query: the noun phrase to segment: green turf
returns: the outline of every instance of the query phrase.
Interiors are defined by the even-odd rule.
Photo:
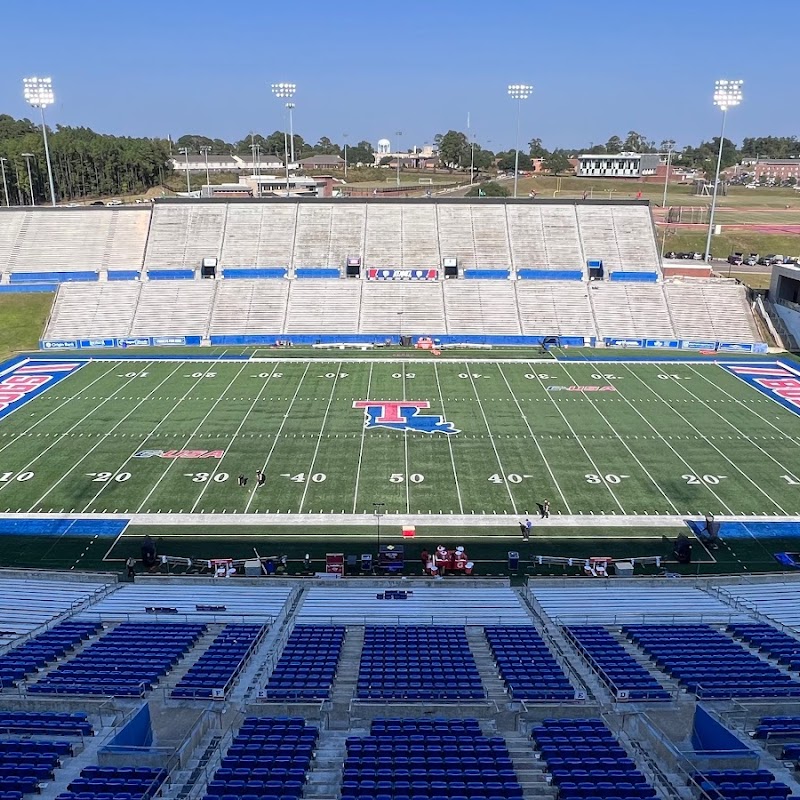
[[[38,293],[20,293],[0,294],[0,362],[17,352],[34,349],[38,346],[38,341],[43,330],[53,302],[54,294],[46,292]]]
[[[800,451],[800,425],[796,416],[713,365],[468,363],[426,361],[404,364],[362,361],[217,363],[212,366],[180,362],[96,362],[0,422],[0,511],[162,513],[371,513],[375,502],[384,503],[387,512],[432,514],[533,514],[536,502],[549,497],[554,514],[800,514],[800,487],[781,475],[795,475]],[[351,406],[355,399],[425,399],[461,432],[454,436],[363,428],[364,412]],[[135,458],[142,450],[225,452],[222,458]],[[617,391],[585,393],[547,390],[549,386],[613,386]],[[253,473],[264,466],[268,485],[254,492]],[[251,477],[247,489],[235,486],[239,472]]]

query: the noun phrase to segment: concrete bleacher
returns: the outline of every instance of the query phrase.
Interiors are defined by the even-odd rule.
[[[614,229],[613,218],[609,207],[590,205],[576,207],[576,213],[579,224],[580,236],[586,259],[592,260],[597,259],[602,260],[605,273],[626,269],[626,265],[620,253]]]
[[[664,289],[678,338],[685,339],[722,341],[735,343],[760,341],[747,301],[745,286],[716,282],[671,282],[664,284]]]
[[[121,282],[116,283],[82,284],[62,284],[59,288],[45,333],[43,338],[63,339],[105,337],[123,337],[129,334],[139,298],[141,285],[137,282]]]
[[[209,331],[209,335],[267,334],[278,335],[285,330],[285,321],[290,282],[286,280],[238,280],[219,282],[212,310]]]
[[[215,281],[160,281],[156,283],[143,283],[131,325],[130,334],[136,336],[173,335],[193,335],[206,336],[209,326],[216,287]]]
[[[442,261],[437,233],[436,220],[436,208],[430,205],[401,206],[402,214],[402,267],[408,269],[418,268],[439,269]]]
[[[204,257],[221,258],[226,216],[228,206],[221,204],[197,203],[156,205],[153,210],[144,262],[146,270],[198,269]]]
[[[361,255],[364,250],[365,225],[367,209],[366,205],[349,205],[341,206],[333,203],[331,215],[331,235],[330,248],[326,262],[327,266],[338,267],[345,263],[348,257]]]
[[[220,266],[224,269],[231,267],[288,267],[291,262],[295,238],[295,231],[298,208],[295,204],[266,205],[233,204],[228,208],[224,229],[224,236],[220,257]]]
[[[649,207],[643,206],[620,205],[612,207],[611,212],[617,244],[623,270],[627,272],[660,272],[660,260],[653,229],[653,225]]]
[[[297,613],[298,624],[337,624],[341,625],[376,624],[418,625],[430,620],[439,625],[529,625],[530,619],[515,593],[507,588],[449,588],[445,591],[429,588],[417,588],[405,600],[377,599],[382,592],[374,588],[349,586],[338,587],[312,587],[304,597]]]
[[[399,284],[379,281],[369,281],[364,283],[361,292],[361,302],[359,332],[382,334],[402,334],[406,332],[427,335],[438,335],[446,330],[445,311],[442,293],[442,285],[437,282],[403,282]],[[354,283],[348,280],[347,285]]]
[[[439,249],[442,257],[456,257],[461,269],[473,269],[478,266],[475,248],[474,232],[472,225],[472,208],[468,205],[443,205],[437,205],[437,223],[439,243]]]
[[[395,204],[376,204],[369,207],[367,211],[364,256],[364,267],[369,268],[401,268],[403,264],[403,229],[402,206]]]
[[[310,267],[325,267],[329,265],[329,258],[332,236],[332,218],[333,206],[329,204],[315,205],[301,205],[297,208],[296,217],[296,232],[292,260],[292,264],[295,268]]]
[[[474,239],[476,266],[480,269],[510,269],[512,265],[505,208],[501,206],[472,206],[470,210],[472,221],[472,232]]]
[[[315,333],[322,334],[353,333],[357,332],[362,288],[362,282],[333,279],[321,279],[312,281],[292,281],[289,289],[284,332],[288,334]]]
[[[522,333],[526,335],[556,335],[591,336],[597,335],[589,297],[590,288],[586,283],[577,281],[519,281],[516,285],[516,294]]]
[[[800,632],[800,583],[777,580],[761,583],[734,585],[721,588],[721,596],[738,607],[750,610],[794,631]]]
[[[504,281],[446,281],[443,286],[445,314],[448,334],[466,334],[519,335],[521,331],[514,284]]]
[[[547,256],[546,269],[579,270],[585,274],[586,254],[581,241],[575,209],[574,205],[548,205],[541,207],[541,221],[543,234],[545,238]]]
[[[602,337],[676,338],[671,313],[661,286],[634,283],[592,282],[588,293],[597,326],[598,335]]]

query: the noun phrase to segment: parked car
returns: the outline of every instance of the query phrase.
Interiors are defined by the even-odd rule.
[[[742,264],[744,260],[743,253],[739,252],[736,252],[728,256],[727,261],[729,264],[738,266]]]
[[[91,206],[103,206],[106,204],[101,200],[97,200],[90,203]]]

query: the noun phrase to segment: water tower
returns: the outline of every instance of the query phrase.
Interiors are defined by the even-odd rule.
[[[383,138],[378,141],[378,152],[377,150],[379,156],[389,155],[391,152],[391,144],[390,140]]]

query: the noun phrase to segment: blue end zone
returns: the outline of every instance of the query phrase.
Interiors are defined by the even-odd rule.
[[[115,537],[121,534],[128,524],[129,520],[81,519],[74,520],[66,519],[53,519],[33,517],[29,518],[10,518],[0,519],[0,535],[29,536],[92,536]]]
[[[787,522],[758,521],[754,522],[720,522],[719,536],[723,539],[753,539],[800,538],[800,523],[794,522]],[[705,522],[687,520],[686,524],[695,534],[702,538],[701,532],[705,532]]]

